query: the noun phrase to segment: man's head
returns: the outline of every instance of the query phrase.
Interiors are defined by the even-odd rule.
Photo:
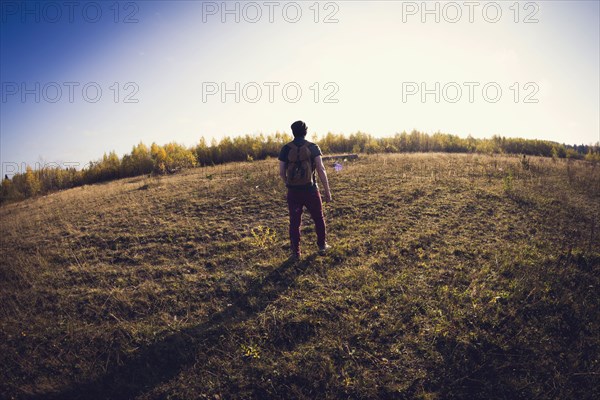
[[[300,137],[304,138],[306,136],[307,132],[307,125],[302,121],[295,121],[291,126],[292,132],[294,137],[296,138]]]

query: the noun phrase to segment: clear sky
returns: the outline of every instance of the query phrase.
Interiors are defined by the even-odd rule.
[[[149,1],[72,1],[22,2],[1,0],[0,51],[0,155],[4,173],[21,163],[50,162],[85,164],[112,150],[125,155],[138,142],[163,144],[172,141],[192,146],[203,136],[207,139],[258,133],[290,132],[290,124],[299,118],[307,122],[311,134],[366,132],[378,137],[415,129],[431,133],[438,131],[481,138],[496,135],[544,139],[570,144],[591,144],[600,141],[599,1],[410,2],[406,1],[259,1],[255,2]]]

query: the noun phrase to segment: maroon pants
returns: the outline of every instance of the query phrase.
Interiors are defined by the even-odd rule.
[[[324,248],[326,241],[326,230],[322,207],[322,202],[319,190],[311,191],[300,191],[288,190],[287,199],[289,210],[290,223],[289,230],[292,252],[299,256],[300,254],[300,229],[302,218],[303,208],[306,207],[315,223],[315,228],[317,236],[317,245]]]

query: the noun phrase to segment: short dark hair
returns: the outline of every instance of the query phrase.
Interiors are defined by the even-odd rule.
[[[302,121],[298,121],[294,122],[291,126],[292,132],[294,137],[305,137],[308,129],[306,124]]]

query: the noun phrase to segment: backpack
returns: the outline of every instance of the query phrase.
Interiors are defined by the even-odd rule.
[[[312,167],[311,153],[308,142],[299,147],[292,142],[287,145],[291,148],[288,154],[288,160],[286,173],[287,181],[287,185],[294,186],[300,186],[312,184],[313,166]]]

